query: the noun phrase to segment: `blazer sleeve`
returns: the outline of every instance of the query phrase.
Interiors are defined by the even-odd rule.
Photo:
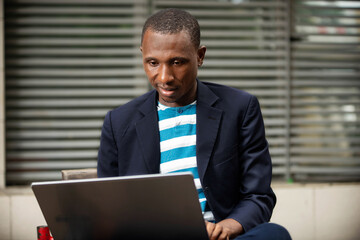
[[[228,218],[232,218],[241,223],[245,231],[247,231],[259,224],[269,221],[276,202],[276,198],[270,186],[272,175],[272,169],[271,158],[268,149],[268,144],[265,138],[265,132],[263,120],[258,100],[253,95],[250,100],[242,122],[241,124],[239,157],[240,165],[240,199]]]
[[[98,152],[98,163],[97,165],[98,177],[109,177],[118,175],[118,151],[114,136],[111,119],[111,110],[106,115],[104,121],[101,134],[99,151]]]

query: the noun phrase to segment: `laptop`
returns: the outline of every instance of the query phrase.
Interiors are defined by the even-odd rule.
[[[31,185],[46,221],[55,240],[81,239],[92,240],[108,240],[112,239],[135,240],[141,239],[188,240],[208,240],[208,237],[192,173],[172,173],[170,174],[159,174],[91,179],[43,182],[36,182]]]

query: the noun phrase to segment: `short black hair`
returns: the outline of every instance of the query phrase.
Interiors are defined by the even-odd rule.
[[[184,30],[189,34],[190,38],[196,49],[200,46],[200,27],[196,18],[189,13],[183,10],[174,8],[168,8],[170,9],[165,9],[158,12],[149,17],[146,21],[143,27],[141,39],[141,44],[145,33],[148,29],[149,30],[163,34],[173,34],[178,33]]]

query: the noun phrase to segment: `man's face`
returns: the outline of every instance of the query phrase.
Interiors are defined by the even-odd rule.
[[[160,103],[172,107],[184,106],[189,104],[195,100],[197,88],[196,81],[198,67],[201,65],[205,55],[206,48],[204,47],[197,49],[193,44],[188,33],[184,31],[174,34],[163,34],[147,30],[144,35],[141,49],[142,53],[144,70],[151,84],[158,92]]]

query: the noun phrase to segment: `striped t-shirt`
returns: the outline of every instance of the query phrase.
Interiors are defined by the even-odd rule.
[[[196,154],[196,101],[189,105],[181,107],[168,107],[159,103],[158,104],[159,129],[160,133],[160,150],[161,154],[160,171],[162,173],[179,172],[190,172],[193,174],[196,188],[198,192],[200,204],[204,215],[204,220],[213,221],[213,216],[206,203],[206,199],[200,181],[197,167]]]

